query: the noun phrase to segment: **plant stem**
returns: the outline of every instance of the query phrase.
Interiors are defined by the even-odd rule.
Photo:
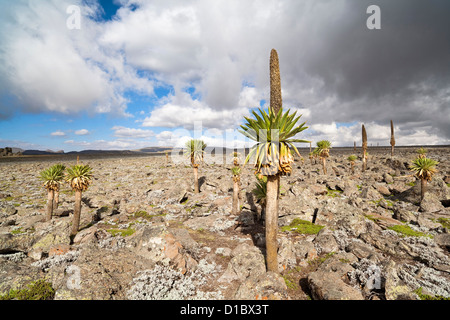
[[[265,225],[266,244],[266,248],[267,270],[272,271],[278,273],[278,262],[277,257],[278,245],[277,241],[278,221],[278,175],[273,176],[268,176],[267,185],[267,192],[266,196],[267,200],[266,204]]]
[[[46,215],[46,221],[50,221],[52,217],[53,209],[53,205],[54,191],[52,190],[48,190],[47,206]]]
[[[73,220],[72,224],[71,237],[74,237],[77,233],[79,228],[81,212],[81,206],[82,192],[78,190],[75,190],[75,204]]]

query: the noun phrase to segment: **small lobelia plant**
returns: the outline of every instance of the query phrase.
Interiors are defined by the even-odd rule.
[[[194,176],[194,189],[195,193],[199,193],[198,169],[201,163],[203,163],[204,155],[204,151],[207,147],[206,143],[202,140],[194,139],[190,139],[192,140],[187,141],[185,145],[186,146],[185,155],[190,158],[191,164],[192,168],[193,166]]]
[[[91,183],[92,179],[92,168],[87,165],[82,165],[78,164],[67,169],[66,180],[69,184],[75,193],[75,204],[73,220],[71,233],[70,235],[72,239],[77,234],[79,227],[81,212],[81,208],[82,192],[86,191]]]
[[[331,147],[331,142],[327,140],[321,140],[316,143],[317,146],[315,150],[317,155],[319,156],[322,162],[323,170],[324,174],[326,174],[327,173],[326,168],[326,158],[330,157],[329,156],[329,150]]]
[[[428,181],[431,181],[433,176],[437,171],[435,167],[438,163],[437,161],[424,157],[418,157],[413,160],[411,166],[410,164],[410,169],[414,174],[417,178],[421,180],[421,200],[423,200],[425,194]]]
[[[233,185],[232,214],[236,216],[239,212],[239,201],[240,183],[240,179],[241,169],[239,161],[239,153],[235,152],[233,152],[233,165],[234,165],[231,169],[233,177]]]
[[[259,175],[255,175],[257,181],[255,185],[255,187],[252,191],[260,205],[262,210],[261,211],[261,218],[266,216],[265,215],[266,206],[267,192],[267,177],[265,176]]]
[[[308,153],[311,165],[313,164],[314,153],[313,152],[309,152],[309,155]]]
[[[43,185],[48,192],[47,200],[46,217],[46,221],[50,221],[52,217],[53,213],[53,209],[57,206],[57,200],[55,202],[55,195],[60,195],[59,194],[60,184],[64,177],[65,166],[61,164],[56,164],[51,167],[40,172],[40,179],[44,181]],[[56,196],[58,200],[59,197],[60,196]]]
[[[417,149],[416,152],[417,153],[419,158],[426,158],[426,153],[427,155],[428,150],[423,148],[422,146],[421,148]]]
[[[357,158],[357,156],[355,155],[349,155],[351,156],[347,157],[347,159],[350,163],[351,167],[351,171],[353,175],[354,173],[354,169],[355,161]]]

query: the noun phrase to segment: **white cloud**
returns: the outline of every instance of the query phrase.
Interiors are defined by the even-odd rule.
[[[131,128],[127,128],[122,126],[115,126],[110,129],[114,130],[114,135],[115,137],[124,138],[147,138],[151,137],[155,135],[153,131],[149,130]]]
[[[13,106],[0,106],[4,115],[10,114],[13,107],[32,112],[51,111],[69,114],[84,111],[92,113],[110,113],[120,115],[128,115],[126,108],[127,101],[124,97],[124,90],[130,89],[152,93],[152,83],[137,76],[135,70],[126,64],[126,59],[120,51],[101,45],[99,39],[103,33],[103,25],[91,19],[89,15],[95,15],[96,9],[93,2],[88,6],[76,1],[75,2],[81,9],[81,28],[72,30],[66,28],[66,8],[75,1],[40,1],[31,5],[25,1],[16,1],[14,5],[2,6],[3,13],[0,22],[0,37],[3,49],[0,55],[0,75],[3,94],[11,94]]]
[[[74,134],[79,135],[87,135],[91,133],[86,129],[81,129],[74,132],[76,133]]]
[[[133,150],[141,148],[148,147],[148,142],[138,141],[131,139],[125,139],[109,140],[111,141],[101,139],[100,140],[88,141],[80,141],[68,140],[64,142],[66,145],[70,145],[73,150],[129,150]]]
[[[279,54],[284,107],[299,111],[310,128],[305,133],[316,140],[325,136],[341,145],[351,144],[360,137],[360,126],[364,121],[374,143],[384,144],[389,140],[388,120],[394,110],[394,121],[403,135],[397,142],[413,143],[413,139],[445,142],[449,134],[448,115],[448,75],[442,65],[448,65],[447,47],[436,46],[447,42],[438,40],[448,38],[445,30],[449,20],[441,21],[445,7],[423,7],[428,10],[413,10],[425,5],[418,0],[399,11],[398,4],[388,4],[393,20],[406,25],[402,29],[386,20],[382,28],[390,33],[368,33],[361,22],[366,16],[363,2],[347,2],[278,0],[218,1],[203,0],[163,1],[119,0],[123,6],[112,21],[89,18],[98,13],[97,2],[76,0],[30,2],[23,0],[0,9],[0,94],[13,103],[0,104],[0,118],[7,118],[16,108],[26,112],[107,113],[123,116],[132,116],[127,109],[129,91],[153,95],[154,85],[173,87],[170,95],[159,100],[141,124],[145,127],[184,128],[193,129],[196,121],[200,121],[204,129],[219,129],[236,128],[250,108],[258,107],[261,100],[269,101],[269,57],[271,48],[276,48]],[[66,7],[73,4],[80,5],[83,16],[80,30],[66,29]],[[150,130],[121,127],[113,130],[116,138],[150,138]],[[404,20],[419,11],[428,17],[433,13],[439,17],[431,24],[425,19],[416,19],[414,25]],[[418,42],[416,35],[422,26],[428,36]],[[183,91],[188,87],[194,88],[198,101]],[[357,124],[350,126],[340,126],[343,121]],[[405,130],[412,124],[416,124],[413,130]],[[384,48],[384,54],[379,54],[378,48]]]
[[[244,120],[243,117],[249,115],[249,109],[259,107],[261,95],[255,88],[245,86],[239,94],[237,103],[234,108],[222,109],[215,109],[211,107],[203,101],[192,98],[190,94],[185,92],[175,92],[175,95],[169,95],[166,99],[166,104],[156,108],[151,112],[150,116],[145,118],[142,123],[142,127],[162,127],[173,128],[182,127],[190,130],[195,129],[195,124],[207,129],[229,129],[237,127]]]
[[[54,136],[62,137],[66,136],[66,133],[65,133],[61,131],[56,131],[54,132],[53,132],[49,135]]]

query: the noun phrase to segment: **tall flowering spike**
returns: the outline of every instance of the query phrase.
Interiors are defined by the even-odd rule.
[[[270,105],[275,115],[278,113],[282,106],[281,83],[280,77],[279,62],[277,51],[272,48],[270,56]]]
[[[364,125],[362,125],[362,140],[363,158],[362,171],[364,171],[366,170],[367,152],[367,134]]]
[[[362,125],[362,147],[364,151],[365,153],[367,149],[367,135],[364,125]]]
[[[393,122],[394,121],[390,120],[391,128],[391,137],[390,141],[391,149],[391,156],[395,155],[394,154],[395,139],[394,134],[394,129]]]

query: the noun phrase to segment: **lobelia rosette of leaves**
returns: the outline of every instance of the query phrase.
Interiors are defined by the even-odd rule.
[[[203,161],[204,155],[204,151],[207,146],[204,142],[204,141],[196,139],[192,139],[188,141],[187,141],[185,145],[186,146],[185,155],[190,158],[191,162],[192,167],[199,167],[200,163]]]
[[[72,167],[67,169],[66,181],[68,182],[73,190],[82,191],[87,190],[91,182],[92,174],[92,168],[87,165],[75,165]]]
[[[59,189],[59,182],[64,178],[64,174],[65,166],[61,164],[56,164],[51,167],[40,172],[40,179],[44,181],[44,186],[47,190],[51,190],[58,191]]]
[[[300,156],[300,154],[294,144],[294,142],[305,143],[309,143],[309,141],[292,138],[309,127],[304,127],[305,123],[295,126],[302,115],[296,116],[296,112],[290,114],[290,110],[283,112],[282,107],[275,116],[270,107],[267,113],[264,109],[258,108],[260,115],[253,110],[252,113],[256,119],[244,118],[248,122],[241,126],[242,130],[239,130],[242,134],[252,140],[257,142],[251,149],[245,160],[245,164],[249,161],[252,156],[255,156],[255,173],[265,175],[275,175],[279,173],[283,175],[291,172],[291,165],[294,161],[291,148]]]
[[[327,140],[322,140],[317,142],[316,152],[320,157],[324,158],[329,157],[329,150],[331,147],[331,142]]]
[[[417,178],[422,179],[427,181],[431,181],[433,176],[437,171],[438,170],[434,167],[440,163],[436,161],[429,158],[419,156],[415,159],[413,160],[411,165],[410,166],[410,170],[414,173]]]

